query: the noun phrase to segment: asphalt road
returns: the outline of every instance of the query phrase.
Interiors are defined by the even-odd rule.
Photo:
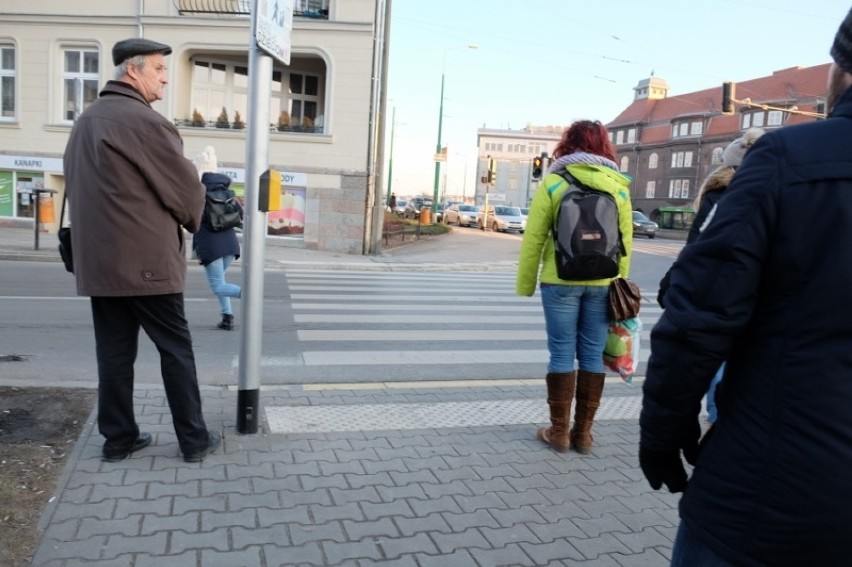
[[[513,295],[512,275],[522,236],[485,232],[474,229],[456,229],[451,235],[417,242],[388,251],[381,257],[370,260],[363,257],[317,255],[268,247],[267,264],[281,262],[281,269],[267,269],[264,274],[263,354],[280,361],[300,356],[303,345],[298,338],[300,326],[294,313],[288,274],[296,270],[318,271],[317,282],[323,282],[322,271],[331,268],[346,274],[372,267],[377,293],[390,295],[411,294],[406,278],[398,279],[399,274],[412,272],[412,281],[430,277],[423,299],[397,300],[395,306],[384,306],[397,316],[397,323],[376,323],[371,328],[438,331],[455,328],[452,322],[446,324],[420,323],[424,312],[405,309],[407,302],[441,301],[427,296],[430,289],[441,288],[441,268],[452,274],[469,273],[485,282],[498,278],[503,296]],[[96,380],[93,334],[88,299],[76,296],[72,277],[57,262],[0,261],[0,308],[5,315],[0,322],[0,357],[14,355],[11,361],[0,363],[0,382],[34,385],[57,385],[90,384]],[[187,274],[186,309],[195,346],[200,384],[227,385],[237,382],[240,331],[226,332],[214,328],[219,319],[217,302],[209,291],[202,267],[191,265]],[[427,365],[403,367],[387,365],[374,368],[351,369],[329,376],[319,370],[292,372],[274,367],[262,367],[263,384],[285,384],[303,381],[434,379],[445,374],[447,368],[432,368]],[[657,239],[636,240],[631,276],[647,295],[655,294],[657,282],[673,260],[683,242]],[[151,342],[142,336],[136,371],[138,383],[160,383],[159,359]],[[527,371],[532,378],[541,374],[537,367],[494,365],[477,366],[476,375],[466,378],[494,377],[510,371],[514,377]],[[360,328],[349,323],[324,323],[313,328],[331,331]],[[364,345],[356,341],[337,343],[334,348],[356,352]],[[474,328],[479,315],[500,315],[496,310],[470,314],[469,325]],[[239,262],[229,272],[229,279],[239,283],[242,278]],[[424,350],[445,348],[425,340],[420,342]],[[476,340],[459,348],[483,348]],[[235,313],[240,321],[240,301],[234,301]]]

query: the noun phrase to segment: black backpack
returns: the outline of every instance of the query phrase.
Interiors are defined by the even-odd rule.
[[[242,212],[240,207],[235,201],[233,191],[223,188],[206,191],[206,196],[203,221],[207,229],[214,232],[218,232],[242,226]]]
[[[566,171],[553,172],[564,178],[570,186],[561,199],[553,229],[557,272],[559,278],[565,280],[594,280],[616,277],[619,273],[619,262],[625,251],[619,228],[618,206],[614,197],[608,193],[593,189],[581,183]]]

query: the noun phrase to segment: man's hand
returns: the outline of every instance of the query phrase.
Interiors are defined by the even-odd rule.
[[[687,475],[681,459],[679,450],[661,451],[650,450],[640,446],[639,455],[640,466],[651,487],[655,490],[659,490],[664,483],[671,493],[683,492],[687,484]]]
[[[683,492],[686,488],[688,478],[681,457],[681,452],[688,463],[695,466],[699,450],[698,442],[701,432],[700,424],[695,420],[694,425],[689,428],[693,430],[693,435],[689,436],[680,449],[666,450],[662,451],[647,449],[640,444],[639,455],[640,466],[646,478],[653,489],[658,491],[664,483],[671,493]]]

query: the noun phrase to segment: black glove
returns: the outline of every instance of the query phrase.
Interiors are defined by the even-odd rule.
[[[659,490],[664,483],[671,493],[683,492],[686,488],[688,478],[681,457],[681,450],[688,464],[695,466],[699,450],[699,440],[701,432],[700,424],[696,420],[690,428],[694,434],[686,437],[680,449],[664,450],[651,450],[640,445],[639,454],[640,467],[653,490]]]
[[[679,450],[655,451],[640,446],[639,455],[640,466],[651,487],[655,490],[659,490],[664,483],[671,493],[683,492],[687,484],[687,476],[681,459]]]

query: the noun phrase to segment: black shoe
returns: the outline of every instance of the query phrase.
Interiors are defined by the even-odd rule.
[[[104,451],[102,455],[102,461],[107,462],[119,462],[124,460],[130,456],[134,452],[142,449],[150,445],[152,441],[152,436],[148,433],[142,432],[138,436],[131,446],[131,447],[124,451],[120,452],[109,452]]]
[[[221,444],[222,439],[219,433],[211,431],[208,435],[208,445],[203,449],[190,453],[184,455],[184,462],[200,462],[210,453],[216,450]]]
[[[233,315],[227,314],[222,314],[222,321],[216,327],[223,330],[233,330],[234,326],[234,319]]]

